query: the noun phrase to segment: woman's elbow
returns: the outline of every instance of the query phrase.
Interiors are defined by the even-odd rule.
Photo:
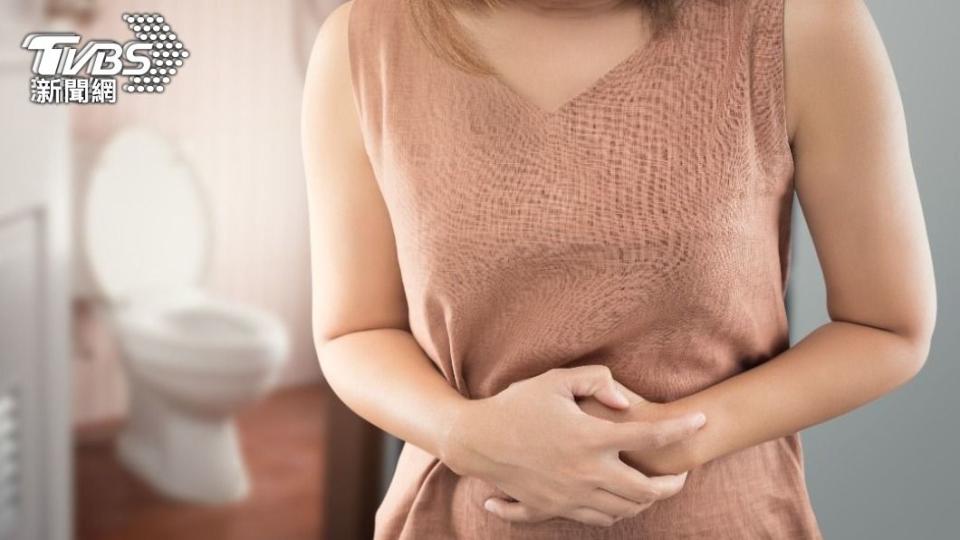
[[[324,367],[325,359],[331,355],[324,355],[325,350],[329,349],[329,345],[333,342],[355,334],[385,330],[408,330],[408,326],[401,320],[397,320],[388,316],[379,317],[367,315],[362,317],[338,315],[329,311],[319,312],[315,310],[312,317],[312,329],[314,346],[322,371]]]
[[[325,353],[331,343],[355,331],[355,327],[346,323],[342,317],[335,317],[327,312],[319,312],[315,309],[312,315],[312,334],[315,351],[322,372],[326,375],[328,361],[331,355]]]
[[[908,331],[901,332],[900,334],[906,344],[905,358],[903,362],[905,370],[905,381],[913,378],[921,371],[930,355],[936,321],[936,299],[929,301],[929,306],[923,311],[923,315],[916,318]]]

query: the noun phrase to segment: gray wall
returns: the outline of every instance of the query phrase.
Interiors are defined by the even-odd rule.
[[[923,371],[910,384],[853,413],[803,432],[809,490],[826,539],[920,540],[960,538],[960,388],[960,364],[956,357],[960,347],[960,182],[960,151],[957,146],[960,117],[957,100],[960,96],[960,36],[955,27],[960,18],[960,3],[939,1],[866,0],[893,62],[906,111],[913,159],[933,252],[938,289],[938,322],[931,354]],[[794,262],[789,300],[793,343],[827,320],[822,278],[810,238],[796,205]]]

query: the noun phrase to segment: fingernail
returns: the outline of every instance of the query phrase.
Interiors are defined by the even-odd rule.
[[[485,500],[483,505],[485,510],[490,511],[492,511],[492,502],[490,499],[486,499],[488,500]]]
[[[699,427],[705,424],[706,420],[706,417],[704,413],[700,412],[699,412],[694,415],[693,421],[696,426]]]
[[[620,405],[625,407],[630,405],[630,402],[624,394],[618,390],[614,390],[614,396],[617,402],[618,401]]]

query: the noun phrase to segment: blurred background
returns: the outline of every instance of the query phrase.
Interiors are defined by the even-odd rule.
[[[348,412],[322,383],[311,339],[308,232],[299,140],[299,110],[306,57],[318,26],[339,0],[218,1],[0,0],[0,93],[3,129],[0,133],[0,540],[242,539],[367,538],[399,445]],[[960,260],[955,209],[960,201],[957,151],[958,39],[951,25],[960,15],[954,3],[867,0],[894,62],[906,108],[914,159],[935,258],[940,301],[938,328],[928,366],[913,382],[874,405],[804,433],[809,488],[826,538],[955,538],[960,533],[957,398]],[[162,95],[119,95],[116,105],[39,106],[29,102],[32,54],[19,48],[25,34],[41,31],[75,31],[87,39],[130,40],[124,13],[160,13],[192,54]],[[826,320],[821,273],[798,207],[789,300],[793,342]]]
[[[323,538],[325,395],[311,339],[308,236],[299,136],[299,111],[306,57],[320,23],[338,1],[125,2],[109,0],[3,0],[0,9],[0,80],[3,113],[0,158],[0,501],[0,537],[4,540],[198,538],[290,539]],[[32,54],[19,47],[27,32],[73,31],[88,39],[128,40],[133,37],[122,13],[160,13],[192,54],[162,95],[119,95],[114,105],[37,105],[29,102]],[[139,292],[170,282],[182,286],[153,298]],[[214,462],[212,474],[195,468],[204,460]]]

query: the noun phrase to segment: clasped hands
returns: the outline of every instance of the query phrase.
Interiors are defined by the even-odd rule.
[[[702,412],[672,413],[666,405],[647,401],[616,382],[606,366],[593,365],[566,369],[557,369],[513,384],[490,398],[463,401],[447,436],[440,459],[458,475],[478,477],[498,487],[511,498],[490,498],[484,504],[485,509],[507,521],[532,523],[562,517],[590,525],[609,526],[626,517],[635,516],[658,501],[674,495],[683,488],[691,461],[684,444],[707,422]]]

